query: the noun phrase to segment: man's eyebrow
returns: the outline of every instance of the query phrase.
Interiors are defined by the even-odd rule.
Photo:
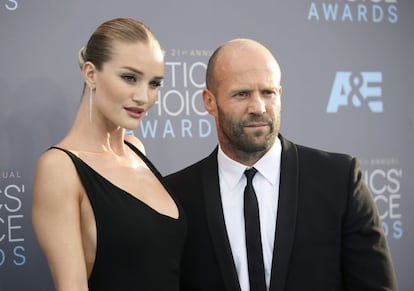
[[[254,89],[246,88],[242,87],[244,88],[241,87],[241,88],[231,90],[230,92],[234,94],[234,93],[245,92],[250,92],[254,91]]]

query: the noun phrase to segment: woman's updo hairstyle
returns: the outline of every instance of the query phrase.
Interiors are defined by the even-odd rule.
[[[112,56],[113,43],[117,41],[130,43],[137,42],[142,42],[147,43],[150,41],[157,41],[154,35],[149,28],[143,23],[137,20],[129,18],[115,18],[101,24],[91,36],[86,46],[79,51],[78,60],[80,68],[82,69],[84,63],[88,61],[94,64],[97,70],[102,70],[103,64],[110,60]]]

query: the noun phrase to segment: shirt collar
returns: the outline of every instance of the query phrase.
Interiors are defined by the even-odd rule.
[[[277,183],[279,176],[280,170],[281,148],[281,142],[277,136],[274,143],[272,146],[262,158],[261,158],[253,165],[258,171],[267,181],[273,185]],[[244,173],[247,167],[244,165],[229,158],[222,150],[220,146],[218,147],[218,156],[217,154],[220,182],[222,183],[226,183],[228,189],[233,189],[238,184]]]

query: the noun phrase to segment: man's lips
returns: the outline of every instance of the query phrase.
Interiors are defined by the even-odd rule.
[[[272,125],[272,121],[271,119],[259,118],[252,118],[245,120],[242,125],[244,126],[242,127],[248,127],[253,128],[257,127],[257,128],[261,127],[270,126]]]
[[[266,122],[250,122],[248,123],[247,123],[243,126],[248,127],[260,127],[267,126],[270,124]]]

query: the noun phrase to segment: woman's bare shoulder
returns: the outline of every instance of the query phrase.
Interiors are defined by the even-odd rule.
[[[55,192],[55,195],[60,195],[57,193],[62,193],[62,194],[68,190],[73,190],[78,188],[79,181],[75,167],[71,159],[68,154],[58,149],[49,149],[42,154],[39,158],[36,165],[34,180],[34,192],[48,193],[49,192]],[[65,189],[66,191],[61,191]]]
[[[59,149],[53,148],[52,148],[42,153],[37,162],[36,170],[47,171],[47,172],[51,171],[52,172],[57,170],[60,172],[64,171],[69,168],[73,168],[73,163],[70,158],[68,154],[63,151]]]
[[[132,135],[125,135],[125,140],[127,141],[133,145],[137,148],[144,154],[145,154],[145,149],[144,145],[141,140],[136,137]]]

